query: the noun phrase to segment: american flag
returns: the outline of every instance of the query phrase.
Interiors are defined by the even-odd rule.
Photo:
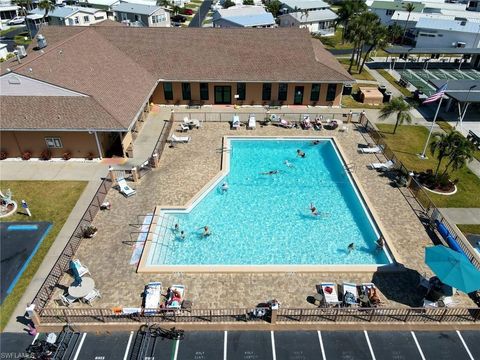
[[[438,89],[437,92],[436,92],[427,98],[422,104],[426,104],[429,103],[434,102],[443,97],[447,88],[447,83],[446,83]]]

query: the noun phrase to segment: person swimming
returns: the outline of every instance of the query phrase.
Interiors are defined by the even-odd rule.
[[[348,253],[351,253],[354,249],[355,251],[355,245],[356,244],[352,243],[348,245],[347,250],[348,248]]]
[[[202,229],[204,229],[202,236],[205,237],[207,237],[211,235],[210,228],[209,230],[208,226],[206,226]]]
[[[227,182],[224,182],[221,187],[222,192],[227,192],[229,187]]]
[[[379,251],[383,249],[385,244],[385,241],[382,235],[376,242],[376,251]]]
[[[287,167],[293,167],[293,164],[291,163],[287,160],[285,160],[284,163]]]
[[[310,143],[313,145],[317,145],[321,142],[318,140],[314,140]]]
[[[305,158],[306,154],[302,151],[299,149],[297,149],[297,156],[304,158]]]
[[[173,229],[175,233],[179,231],[180,229],[180,227],[178,223],[177,222],[174,226],[174,229]]]
[[[311,203],[310,206],[310,210],[312,215],[317,216],[318,214],[317,210],[313,203]]]
[[[273,170],[271,171],[259,173],[262,175],[271,175],[278,174],[279,172],[279,170]]]
[[[180,231],[180,238],[181,240],[185,240],[186,235],[184,231],[182,231],[184,230]]]

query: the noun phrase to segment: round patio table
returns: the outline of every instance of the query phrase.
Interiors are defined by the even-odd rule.
[[[76,283],[68,288],[68,294],[73,297],[78,298],[82,298],[88,294],[94,289],[95,285],[95,283],[93,279],[89,277],[83,277],[82,280],[81,284],[77,285]]]

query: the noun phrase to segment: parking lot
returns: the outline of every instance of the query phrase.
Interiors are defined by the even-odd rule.
[[[250,359],[294,360],[325,359],[398,359],[433,359],[437,360],[446,359],[480,359],[480,331],[416,332],[347,331],[226,331],[224,332],[185,332],[184,340],[171,340],[160,337],[150,338],[138,332],[115,333],[107,335],[99,335],[91,333],[75,333],[68,345],[67,350],[57,359],[82,360],[146,360],[177,359],[181,360],[194,359]],[[1,338],[1,358],[18,358],[18,354],[24,354],[25,349],[34,339],[30,336],[22,334],[2,333]],[[44,338],[46,334],[39,334],[38,339]]]

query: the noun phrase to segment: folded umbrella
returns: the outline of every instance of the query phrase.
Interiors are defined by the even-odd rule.
[[[69,263],[69,267],[71,271],[74,278],[75,284],[79,285],[82,283],[82,279],[79,273],[76,265],[74,261],[71,260]]]

